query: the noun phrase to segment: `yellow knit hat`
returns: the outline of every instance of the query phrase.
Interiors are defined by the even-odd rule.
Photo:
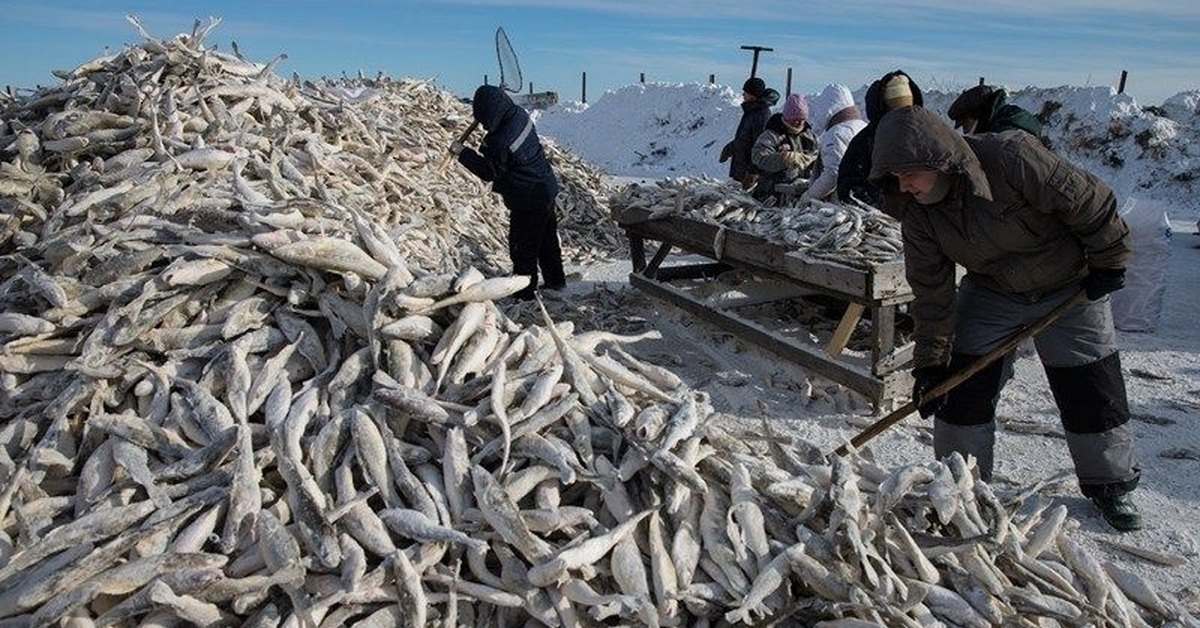
[[[908,77],[901,74],[899,74],[888,80],[884,90],[884,100],[885,104],[888,109],[895,109],[913,105],[913,94],[911,90]]]

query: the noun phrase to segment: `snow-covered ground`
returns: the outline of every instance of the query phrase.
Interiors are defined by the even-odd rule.
[[[1155,332],[1120,332],[1119,340],[1144,480],[1135,495],[1148,526],[1143,531],[1122,535],[1113,532],[1077,490],[1053,401],[1037,358],[1026,351],[1018,359],[1015,379],[1006,386],[999,408],[996,487],[1010,494],[1041,481],[1057,479],[1042,489],[1040,500],[1066,504],[1079,526],[1078,537],[1100,556],[1136,572],[1195,608],[1200,608],[1200,428],[1200,330],[1200,238],[1196,234],[1196,184],[1200,177],[1200,92],[1185,92],[1149,109],[1107,88],[1064,88],[1018,90],[1009,100],[1034,112],[1050,112],[1046,133],[1057,151],[1111,183],[1123,204],[1132,199],[1167,216],[1172,234],[1168,239],[1163,228],[1153,240],[1169,243],[1163,257],[1165,291]],[[709,392],[727,430],[761,433],[762,407],[776,429],[831,450],[875,418],[865,400],[672,308],[627,289],[628,259],[577,269],[584,278],[570,289],[584,302],[589,294],[606,303],[618,303],[633,329],[654,327],[664,339],[635,344],[637,352],[671,366],[694,387]],[[703,175],[722,178],[726,170],[716,157],[738,123],[740,95],[728,88],[705,85],[637,84],[608,93],[590,105],[566,103],[537,114],[538,131],[604,170],[617,181]],[[886,468],[927,459],[932,455],[930,423],[914,416],[872,441],[869,450]],[[1172,567],[1154,564],[1117,550],[1106,542],[1115,541],[1186,558],[1187,565]],[[926,93],[926,106],[942,114],[957,94]]]

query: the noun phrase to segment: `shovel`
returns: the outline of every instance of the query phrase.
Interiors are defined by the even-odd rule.
[[[1024,341],[1035,336],[1067,312],[1085,300],[1085,292],[1081,290],[1028,327],[1010,337],[991,351],[969,364],[966,368],[951,375],[922,395],[920,401],[911,401],[865,428],[857,435],[834,451],[832,455],[845,456],[852,448],[856,449],[905,418],[925,403],[942,396],[992,363],[1015,349]]]
[[[463,133],[459,137],[457,141],[460,143],[464,143],[471,135],[480,124],[478,121],[473,121]],[[454,153],[447,149],[447,153],[443,158],[438,167],[438,173],[444,172],[454,157]]]

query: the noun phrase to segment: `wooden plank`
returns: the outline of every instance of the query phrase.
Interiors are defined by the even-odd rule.
[[[904,276],[903,261],[875,265],[869,268],[851,266],[831,260],[810,257],[801,251],[792,250],[782,244],[766,240],[761,237],[682,217],[670,216],[654,220],[644,220],[649,211],[636,209],[625,211],[623,226],[630,235],[672,243],[680,248],[722,261],[732,261],[758,269],[779,273],[804,284],[865,303],[884,299],[902,303],[912,298]],[[725,240],[718,251],[718,239]]]
[[[912,299],[911,289],[907,282],[904,263],[902,259],[901,259],[874,267],[871,277],[871,284],[869,292],[874,300],[878,300],[884,303],[895,304],[906,302]]]
[[[669,254],[672,247],[671,242],[663,240],[658,249],[646,268],[642,271],[644,275],[651,277],[656,275],[661,264]]]
[[[627,232],[630,244],[630,252],[632,267],[635,272],[641,272],[647,267],[644,238]]]
[[[632,285],[650,295],[677,306],[703,320],[796,363],[813,372],[865,395],[878,405],[881,401],[886,382],[873,376],[869,371],[856,365],[830,360],[820,348],[806,346],[773,332],[754,322],[731,312],[717,310],[700,302],[682,290],[637,274],[630,274],[629,279]]]
[[[712,263],[682,264],[665,267],[659,267],[652,278],[662,281],[666,281],[678,279],[694,279],[715,277],[734,268],[727,264],[719,262],[710,262]]]
[[[852,333],[855,329],[866,307],[858,303],[850,302],[825,350],[829,356],[834,357],[840,356],[847,344]]]
[[[739,285],[738,288],[744,295],[726,298],[720,301],[718,305],[722,308],[740,308],[780,301],[797,299],[815,294],[813,290],[805,288],[794,283],[770,281],[771,282],[747,282]]]
[[[902,369],[910,369],[911,365],[915,343],[909,342],[896,348],[890,353],[884,355],[874,361],[875,364],[874,371],[876,375],[881,376],[887,375]]]

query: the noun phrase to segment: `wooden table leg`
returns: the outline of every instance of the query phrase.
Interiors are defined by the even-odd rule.
[[[865,309],[864,305],[854,302],[850,302],[841,320],[826,349],[827,353],[832,357],[836,357],[841,354]]]
[[[629,234],[630,254],[633,272],[642,272],[646,267],[645,245],[642,237],[631,234]]]

